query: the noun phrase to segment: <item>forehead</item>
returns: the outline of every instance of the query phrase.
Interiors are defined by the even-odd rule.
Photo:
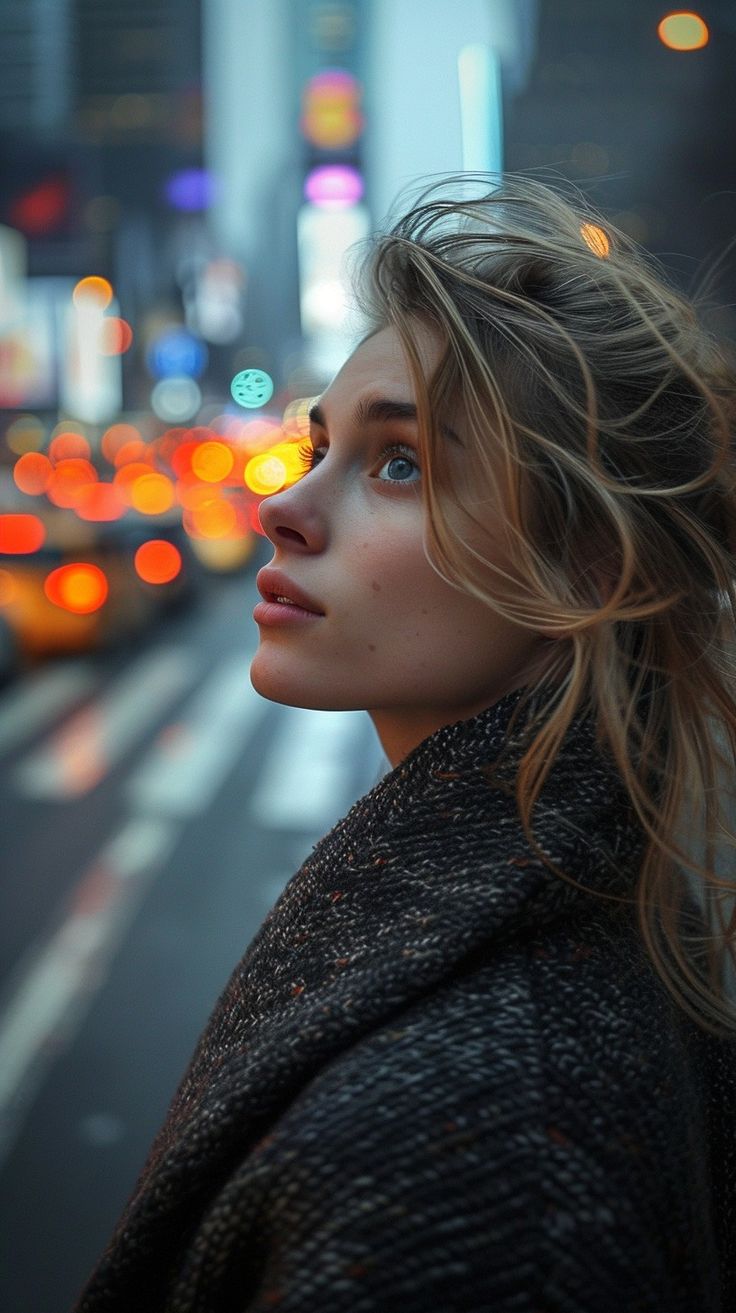
[[[323,393],[322,400],[328,404],[347,399],[353,405],[365,392],[380,393],[400,400],[415,401],[415,391],[400,339],[394,327],[386,327],[373,334],[357,347]],[[412,334],[421,360],[425,378],[429,378],[440,357],[440,345],[422,325],[417,325]]]

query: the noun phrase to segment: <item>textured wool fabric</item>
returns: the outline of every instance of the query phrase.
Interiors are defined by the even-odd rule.
[[[588,889],[620,896],[603,900],[558,878],[526,842],[509,788],[491,787],[485,767],[509,744],[509,782],[519,733],[508,721],[522,694],[517,689],[477,717],[434,732],[349,811],[292,878],[239,963],[213,1012],[118,1227],[77,1305],[77,1313],[467,1313],[729,1313],[736,1308],[736,1044],[703,1033],[673,1002],[645,955],[631,901],[645,839],[611,762],[597,746],[591,720],[580,714],[571,726],[533,815],[534,834],[547,856]]]

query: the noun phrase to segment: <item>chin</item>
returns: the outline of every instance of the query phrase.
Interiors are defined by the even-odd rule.
[[[304,678],[303,663],[298,663],[300,669],[289,671],[288,664],[265,654],[260,648],[252,661],[250,669],[251,684],[258,694],[267,699],[280,704],[308,709],[328,711],[354,709],[338,702],[328,689],[310,686]]]

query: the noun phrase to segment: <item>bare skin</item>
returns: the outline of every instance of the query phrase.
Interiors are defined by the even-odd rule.
[[[258,693],[277,702],[324,710],[367,709],[387,757],[394,766],[435,729],[473,716],[528,681],[539,660],[541,637],[495,614],[490,608],[443,581],[427,559],[424,547],[424,522],[416,420],[409,418],[360,419],[356,407],[379,398],[405,403],[414,402],[413,387],[395,331],[386,327],[359,345],[318,401],[321,421],[312,427],[313,467],[298,483],[261,503],[261,523],[275,549],[272,565],[313,600],[322,613],[301,623],[260,625],[260,645],[251,667],[251,680]],[[427,373],[438,360],[439,343],[419,325],[416,336]],[[463,460],[461,445],[452,458]]]

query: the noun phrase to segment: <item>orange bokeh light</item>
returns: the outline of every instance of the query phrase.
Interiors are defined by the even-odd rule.
[[[27,554],[35,552],[45,542],[46,530],[40,518],[34,514],[13,513],[9,514],[0,514],[0,554]]]
[[[602,258],[607,257],[610,251],[610,241],[604,229],[598,225],[586,222],[580,226],[581,235],[586,244],[592,252]]]
[[[124,465],[116,473],[113,481],[119,493],[129,506],[133,506],[130,497],[130,489],[137,479],[143,478],[143,474],[151,474],[151,465],[144,465],[143,461],[134,461],[132,465]]]
[[[126,442],[117,449],[112,459],[117,469],[126,464],[145,461],[152,463],[152,454],[148,445],[139,437]]]
[[[9,605],[15,600],[18,594],[18,586],[16,580],[10,571],[5,569],[0,569],[0,606]]]
[[[15,463],[13,477],[17,487],[23,492],[29,495],[39,495],[45,491],[53,472],[51,463],[45,454],[37,452],[29,452],[19,457]]]
[[[118,423],[110,426],[103,435],[101,441],[101,449],[104,456],[111,464],[115,464],[115,456],[128,442],[141,442],[141,434],[134,426],[126,423]]]
[[[86,521],[103,522],[114,521],[122,516],[127,510],[127,504],[120,490],[114,483],[98,482],[94,484],[89,484],[79,489],[74,507],[78,517]]]
[[[191,455],[191,468],[195,475],[204,482],[211,483],[220,482],[226,478],[232,470],[234,459],[232,449],[222,442],[214,441],[206,441],[196,445],[195,449]]]
[[[98,341],[98,348],[101,354],[112,356],[123,354],[128,351],[133,341],[133,331],[129,323],[122,318],[111,316],[103,320]]]
[[[180,573],[182,564],[181,554],[174,544],[162,539],[154,539],[142,544],[135,553],[134,562],[135,568],[140,578],[149,583],[158,584],[169,582]]]
[[[53,462],[69,459],[78,459],[89,460],[91,452],[90,445],[86,438],[80,433],[69,431],[57,434],[49,444],[48,455]]]
[[[230,537],[239,532],[237,513],[234,507],[223,498],[212,497],[193,509],[184,513],[184,526],[193,536],[213,539]]]
[[[55,505],[64,508],[75,507],[81,488],[98,481],[98,476],[94,467],[89,461],[81,459],[66,459],[59,462],[53,470],[46,489],[47,496]]]
[[[113,296],[113,288],[107,279],[95,275],[81,279],[76,285],[72,294],[73,303],[77,306],[93,305],[97,308],[104,309],[109,305]]]
[[[673,50],[686,51],[700,49],[708,43],[710,35],[708,27],[700,15],[692,11],[672,11],[659,21],[657,34],[664,45]]]
[[[166,475],[150,471],[135,479],[128,488],[128,495],[132,506],[142,514],[160,514],[170,509],[175,500],[174,486],[172,482]]]
[[[173,471],[178,478],[184,478],[192,473],[192,457],[200,444],[191,440],[187,440],[180,443],[169,457],[169,463]]]
[[[99,609],[107,599],[109,589],[105,573],[97,566],[90,563],[71,563],[53,570],[47,577],[44,584],[44,591],[49,601],[61,608],[77,614],[89,614]]]

